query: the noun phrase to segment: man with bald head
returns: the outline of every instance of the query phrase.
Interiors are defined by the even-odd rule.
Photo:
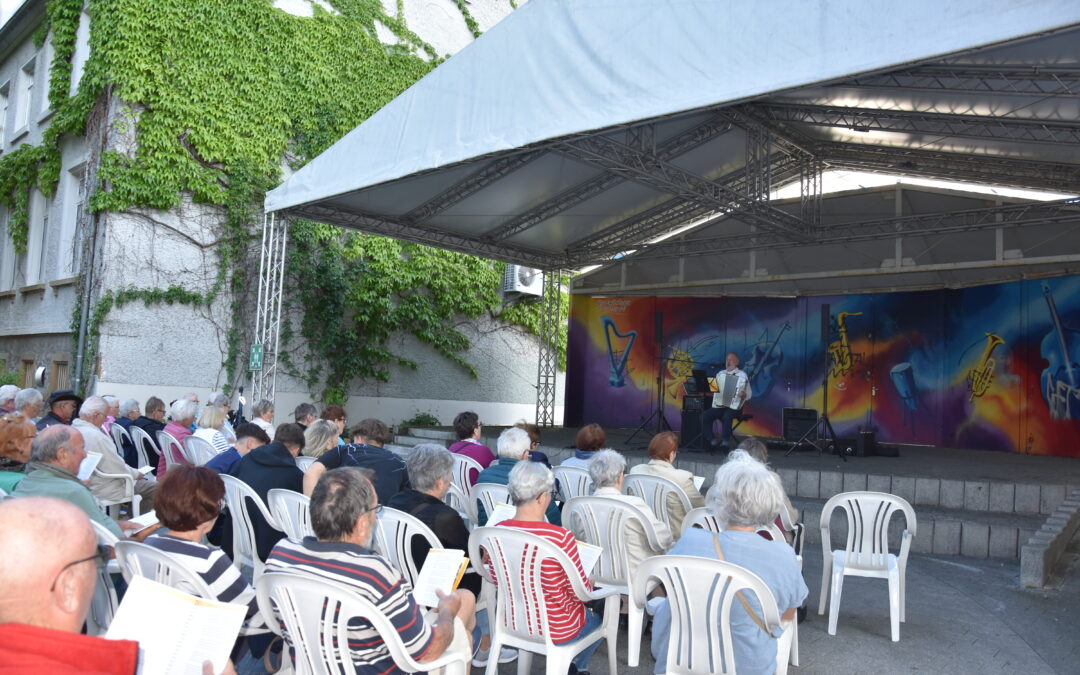
[[[128,498],[128,486],[132,484],[122,476],[129,475],[134,481],[134,490],[143,500],[143,511],[149,511],[156,483],[146,479],[137,470],[130,467],[117,452],[115,444],[111,438],[102,428],[108,417],[109,404],[104,397],[93,396],[85,400],[78,412],[78,418],[72,421],[72,426],[83,438],[86,451],[101,454],[101,459],[96,470],[89,478],[89,487],[94,496],[106,503],[115,503]]]
[[[132,674],[138,666],[138,644],[132,641],[103,639],[79,634],[84,624],[97,579],[96,566],[107,563],[108,549],[99,549],[95,535],[85,514],[75,506],[59,499],[38,497],[0,501],[0,579],[5,579],[5,591],[0,596],[0,672],[99,673]]]
[[[77,477],[79,465],[86,456],[82,434],[65,425],[54,425],[43,430],[35,438],[31,446],[30,460],[26,468],[26,475],[12,494],[16,497],[54,497],[70,503],[82,510],[89,518],[103,525],[117,536],[122,538],[124,529],[139,529],[138,524],[118,523],[107,516],[98,505],[90,491]],[[139,538],[149,534],[148,530],[140,534]],[[48,536],[43,532],[38,536]]]

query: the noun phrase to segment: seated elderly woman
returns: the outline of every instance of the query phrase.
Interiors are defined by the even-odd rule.
[[[305,442],[303,456],[317,458],[338,445],[339,435],[338,426],[332,421],[321,419],[314,421],[304,432]]]
[[[190,426],[194,421],[198,408],[198,403],[185,397],[174,401],[170,408],[171,419],[165,426],[163,430],[182,444],[184,439],[192,433]],[[167,467],[166,460],[166,452],[171,453],[171,460],[175,463],[187,463],[176,447],[171,449],[161,448],[161,453],[155,475],[159,478],[164,476]]]
[[[274,415],[274,404],[269,400],[265,399],[261,399],[252,407],[252,418],[251,422],[262,428],[265,433],[272,436],[274,431],[273,421]]]
[[[15,487],[23,478],[26,464],[29,460],[32,441],[36,435],[36,428],[33,422],[21,414],[17,413],[0,414],[0,490],[9,495]]]
[[[673,481],[685,492],[689,499],[692,508],[698,508],[705,505],[705,499],[694,484],[693,475],[690,471],[675,468],[678,446],[678,438],[672,431],[658,433],[651,439],[647,451],[651,461],[633,467],[630,472],[633,476],[640,474],[658,476]],[[669,524],[674,538],[678,538],[686,511],[683,505],[675,496],[671,495],[668,500],[668,510]]]
[[[743,460],[727,462],[716,471],[715,490],[710,491],[709,508],[725,530],[718,534],[698,528],[689,529],[667,555],[685,555],[725,560],[755,573],[771,591],[784,621],[792,621],[808,594],[794,550],[783,542],[766,540],[756,534],[757,529],[770,523],[781,507],[783,490],[780,478],[761,463]],[[732,603],[730,618],[736,672],[767,675],[775,671],[777,646],[775,638],[765,633],[738,603]],[[652,630],[652,651],[656,660],[655,673],[666,673],[668,650],[672,616],[667,599],[658,602]],[[743,592],[745,598],[757,616],[761,616],[760,604],[752,592]]]
[[[575,439],[575,455],[564,460],[560,465],[587,469],[594,452],[606,447],[606,434],[598,424],[591,423],[578,430]]]
[[[146,539],[145,543],[176,557],[201,577],[219,601],[247,606],[245,633],[250,634],[269,631],[258,609],[255,592],[221,549],[203,543],[205,535],[212,529],[219,516],[225,491],[224,483],[217,473],[209,468],[177,465],[162,476],[154,495],[154,509],[161,526],[168,531],[160,530]],[[259,655],[269,641],[259,641]]]
[[[197,428],[192,435],[196,437],[208,441],[218,453],[226,451],[230,446],[229,439],[223,430],[226,419],[226,411],[219,406],[207,405],[197,419]]]
[[[560,526],[545,522],[545,514],[552,500],[555,482],[552,471],[539,462],[519,461],[510,472],[508,486],[511,503],[516,507],[515,518],[501,522],[500,526],[516,528],[546,539],[566,553],[586,587],[591,589],[591,584],[582,567],[575,537],[570,531]],[[555,645],[571,643],[597,629],[603,623],[600,617],[579,600],[562,567],[550,560],[543,563],[544,596],[547,612],[549,636]],[[578,654],[572,661],[571,675],[588,669],[589,660],[603,640],[598,640]]]
[[[616,499],[632,505],[642,510],[649,519],[661,547],[659,551],[652,549],[642,524],[635,520],[629,521],[623,535],[627,551],[630,575],[634,574],[639,563],[646,558],[661,554],[670,547],[673,541],[672,535],[667,525],[657,519],[648,505],[639,497],[622,493],[626,461],[623,455],[613,450],[605,449],[595,453],[589,464],[588,470],[594,484],[595,490],[593,496]]]
[[[768,450],[766,444],[758,438],[748,437],[743,440],[735,451],[729,456],[728,461],[739,459],[741,454],[745,453],[748,457],[768,466]],[[787,495],[783,492],[783,507],[787,512],[790,522],[797,522],[799,518],[799,512],[792,505]],[[775,523],[790,541],[792,533],[785,531],[778,516]]]
[[[497,442],[498,460],[480,473],[477,479],[476,483],[491,483],[503,485],[507,485],[509,480],[509,474],[520,461],[531,461],[531,441],[527,431],[519,427],[513,427],[503,431],[500,435]],[[553,500],[549,505],[545,515],[549,523],[561,525],[561,512]],[[487,520],[487,514],[481,501],[477,500],[478,518],[479,524],[485,524]]]

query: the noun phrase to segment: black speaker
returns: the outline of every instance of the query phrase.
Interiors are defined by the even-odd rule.
[[[817,425],[818,415],[816,409],[784,407],[783,412],[783,439],[792,443],[797,441],[810,431],[807,441],[817,441]]]
[[[873,456],[877,454],[877,445],[874,431],[860,431],[857,438],[856,445],[856,455],[860,457]]]
[[[683,410],[681,420],[681,428],[680,445],[683,447],[693,447],[702,448],[704,442],[701,436],[701,413]]]

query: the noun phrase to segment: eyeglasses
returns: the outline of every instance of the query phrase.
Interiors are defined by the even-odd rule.
[[[542,493],[536,498],[539,499],[545,494],[549,495],[553,501],[557,500],[559,494],[556,489],[552,489],[552,490],[546,493]]]
[[[360,515],[370,512],[374,511],[377,517],[383,512],[384,505],[380,504],[377,504],[369,508],[363,510]]]
[[[112,554],[112,547],[99,544],[97,544],[95,553],[91,556],[68,563],[58,572],[50,588],[50,592],[55,591],[55,587],[61,575],[68,569],[74,566],[90,561],[95,561],[95,565],[99,567],[104,567],[108,562]]]

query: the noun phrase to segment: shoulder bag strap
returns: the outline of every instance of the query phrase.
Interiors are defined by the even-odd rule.
[[[744,596],[741,590],[736,592],[736,596],[745,610],[762,631],[771,637],[772,635],[761,618],[753,610],[751,606]],[[720,545],[718,533],[713,533],[713,542],[715,550],[720,561],[726,561],[722,549]]]

